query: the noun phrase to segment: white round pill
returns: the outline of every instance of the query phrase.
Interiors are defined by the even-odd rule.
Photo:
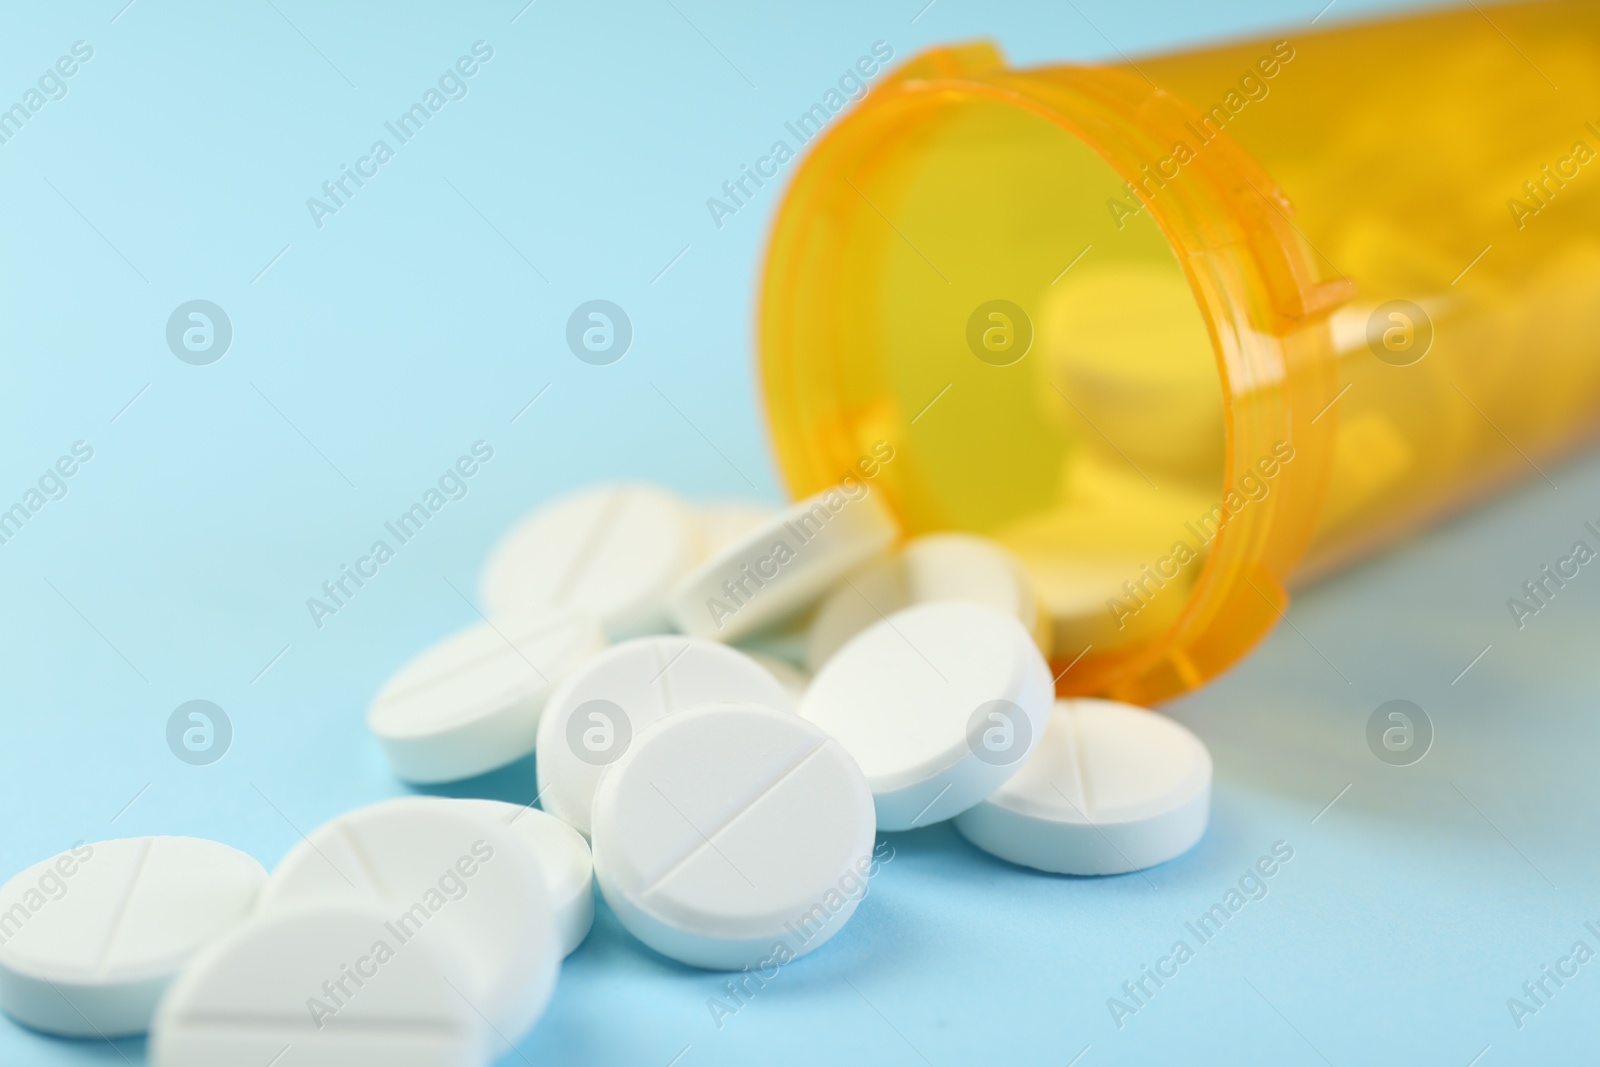
[[[172,984],[157,1013],[148,1045],[151,1067],[345,1067],[382,1064],[386,1067],[472,1067],[486,1063],[489,1044],[482,1020],[466,999],[459,963],[442,946],[398,935],[388,915],[368,901],[323,900],[261,913],[202,951]]]
[[[579,490],[547,503],[507,534],[492,552],[480,578],[480,594],[492,618],[538,609],[569,608],[597,618],[609,636],[619,638],[668,629],[663,604],[670,589],[704,556],[703,533],[697,513],[674,494],[655,487],[628,484],[598,486]]]
[[[640,940],[662,954],[695,966],[723,970],[779,964],[814,950],[840,930],[865,894],[875,835],[872,795],[860,770],[845,751],[818,728],[796,716],[753,705],[716,705],[670,716],[643,733],[603,777],[594,805],[594,855],[597,884],[621,923]]]
[[[977,604],[949,601],[904,608],[860,632],[832,657],[812,681],[800,706],[800,714],[832,735],[856,759],[872,786],[880,829],[904,830],[946,820],[982,800],[1018,769],[1040,741],[1054,701],[1050,671],[1030,634],[1014,617]]]
[[[590,811],[602,770],[623,756],[639,732],[668,714],[714,703],[753,703],[792,713],[795,704],[775,678],[746,654],[715,642],[677,636],[638,638],[612,647],[575,670],[553,693],[540,728],[537,767],[539,794],[544,809],[586,835],[590,832]]]
[[[487,799],[463,799],[452,801],[506,829],[536,860],[544,876],[555,919],[562,955],[568,955],[582,943],[591,929],[594,915],[592,865],[589,844],[577,830],[546,812],[526,806]]]
[[[807,640],[806,665],[814,673],[856,633],[894,612],[916,604],[953,600],[984,604],[1018,619],[1034,636],[1047,656],[1051,634],[1048,616],[1044,616],[1031,580],[1018,559],[996,542],[970,534],[942,533],[913,538],[898,553],[870,564],[843,580],[819,605]]]
[[[421,783],[451,781],[474,776],[518,760],[534,750],[541,712],[553,687],[579,664],[603,648],[604,640],[594,621],[572,612],[544,612],[472,626],[429,648],[405,665],[375,697],[367,713],[368,726],[379,740],[395,773],[404,780]]]
[[[845,575],[887,548],[898,534],[897,524],[883,503],[864,483],[854,482],[849,486],[836,486],[790,506],[767,523],[707,559],[684,578],[667,600],[669,613],[681,631],[697,636],[731,642],[778,622],[811,605]]]
[[[402,797],[351,811],[318,828],[284,857],[261,895],[261,909],[328,896],[382,902],[395,937],[445,944],[464,964],[469,985],[461,991],[501,1035],[514,1042],[535,1024],[553,990],[562,955],[544,874],[527,850],[489,820],[433,797]]]
[[[1040,747],[1019,771],[986,800],[956,818],[956,828],[976,846],[1011,862],[1049,872],[1079,875],[1119,874],[1153,866],[1181,855],[1198,841],[1207,826],[1213,769],[1206,746],[1184,726],[1162,715],[1120,703],[1091,699],[1058,700]]]
[[[25,1025],[54,1034],[81,1037],[132,1035],[146,1031],[161,993],[192,953],[245,918],[267,877],[262,865],[246,854],[218,842],[184,837],[140,837],[81,844],[24,870],[0,888],[0,1008]]]

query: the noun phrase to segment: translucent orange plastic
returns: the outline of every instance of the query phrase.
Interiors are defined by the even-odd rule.
[[[1538,477],[1600,425],[1600,4],[1490,5],[1276,37],[1112,66],[1012,70],[987,43],[937,50],[911,59],[830,128],[800,165],[774,223],[762,290],[759,339],[766,400],[779,461],[796,495],[838,480],[884,439],[896,450],[874,479],[911,533],[962,528],[1000,539],[1024,558],[1052,607],[1059,689],[1151,703],[1203,684],[1242,657],[1282,617],[1290,582],[1323,572],[1511,479]]]

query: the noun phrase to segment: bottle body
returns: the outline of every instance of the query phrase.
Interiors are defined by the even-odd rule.
[[[1246,101],[1226,131],[1269,172],[1293,205],[1293,217],[1321,268],[1354,280],[1358,295],[1330,318],[1339,394],[1333,470],[1300,576],[1319,573],[1506,481],[1545,475],[1552,460],[1592,438],[1600,414],[1600,6],[1532,3],[1463,10],[1328,31],[1291,42],[1295,57],[1251,95],[1239,83],[1269,45],[1263,42],[1138,63],[1153,81],[1204,108],[1233,94]]]
[[[1288,582],[1332,567],[1505,480],[1529,475],[1590,437],[1600,412],[1600,105],[1600,11],[1560,2],[1446,12],[1097,67],[1011,71],[987,45],[941,50],[911,60],[813,145],[780,209],[769,250],[761,311],[762,368],[777,454],[797,494],[833,481],[882,440],[896,449],[877,481],[910,532],[960,528],[997,538],[1024,559],[1056,617],[1055,652],[1062,690],[1149,702],[1192,688],[1232,664],[1282,616]]]

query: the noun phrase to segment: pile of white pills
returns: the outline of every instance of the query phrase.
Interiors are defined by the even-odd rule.
[[[782,510],[728,501],[698,506],[657,487],[614,484],[555,499],[519,524],[493,551],[479,582],[485,620],[420,652],[375,693],[366,717],[397,778],[416,784],[467,780],[536,753],[539,808],[488,800],[409,795],[348,812],[309,833],[272,871],[224,844],[173,836],[80,843],[21,872],[0,888],[0,1008],[31,1029],[68,1036],[111,1037],[147,1032],[154,1067],[292,1067],[360,1063],[436,1067],[487,1064],[532,1030],[553,995],[562,959],[581,945],[593,921],[595,886],[623,927],[656,952],[696,967],[732,970],[800,957],[841,932],[865,894],[878,832],[911,830],[948,820],[975,847],[1011,863],[1059,874],[1108,876],[1176,858],[1202,837],[1209,814],[1212,761],[1197,737],[1167,717],[1103,700],[1058,700],[1046,655],[1064,622],[1021,562],[988,539],[953,532],[903,540],[890,511],[867,484],[855,478]]]

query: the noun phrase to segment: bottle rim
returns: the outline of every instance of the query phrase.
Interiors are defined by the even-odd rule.
[[[1184,272],[1212,343],[1223,398],[1223,479],[1217,495],[1225,513],[1185,605],[1160,633],[1141,645],[1100,654],[1072,649],[1057,649],[1053,669],[1061,695],[1102,695],[1146,705],[1194,689],[1238,661],[1276,625],[1288,604],[1287,579],[1310,542],[1331,468],[1338,412],[1328,409],[1338,375],[1327,317],[1355,294],[1353,281],[1323,274],[1317,254],[1293,223],[1293,208],[1264,169],[1222,129],[1179,172],[1140,202],[1165,237]],[[786,191],[769,235],[758,318],[761,376],[779,464],[795,495],[812,493],[837,478],[837,458],[828,449],[830,412],[804,408],[807,390],[795,387],[815,365],[793,345],[796,281],[828,260],[828,244],[839,243],[837,213],[826,213],[827,190],[843,187],[852,150],[918,108],[950,106],[978,98],[1028,110],[1090,147],[1135,191],[1177,141],[1193,142],[1203,120],[1195,106],[1149,83],[1132,67],[1053,66],[1012,70],[992,43],[978,42],[926,51],[900,65],[811,143]],[[1264,456],[1286,447],[1292,451],[1269,495],[1235,512],[1227,508],[1229,489]]]

